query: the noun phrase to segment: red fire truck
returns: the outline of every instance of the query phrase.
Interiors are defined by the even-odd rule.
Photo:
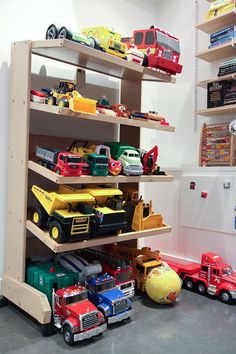
[[[146,55],[143,62],[143,65],[152,68],[156,68],[162,70],[171,75],[182,72],[182,65],[179,64],[180,52],[179,39],[175,37],[168,32],[163,29],[157,27],[151,26],[150,29],[138,30],[133,31],[133,39],[128,37],[122,39],[126,44],[133,43],[139,50],[143,51]]]
[[[183,286],[189,290],[196,291],[204,296],[207,293],[215,296],[219,298],[222,302],[226,303],[230,303],[236,299],[236,272],[233,271],[231,266],[225,263],[221,257],[217,254],[212,252],[202,253],[201,264],[196,263],[188,261],[177,261],[172,258],[166,257],[162,257],[162,260],[165,260],[173,270],[175,270],[178,274],[183,280]]]
[[[133,271],[130,260],[125,260],[119,257],[103,252],[93,249],[84,249],[80,251],[81,255],[86,258],[90,261],[97,261],[101,264],[103,273],[106,273],[112,276],[115,280],[116,287],[123,292],[126,297],[129,298],[133,297],[135,292],[134,283]]]

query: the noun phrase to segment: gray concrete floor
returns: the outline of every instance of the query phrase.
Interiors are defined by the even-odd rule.
[[[77,351],[81,354],[150,354],[236,354],[236,305],[226,305],[213,298],[203,296],[183,290],[178,304],[174,306],[161,306],[153,303],[146,296],[142,297],[135,296],[133,304],[135,313],[131,322],[118,325],[114,324],[111,328],[106,331],[103,337],[97,340],[79,344],[73,347],[66,346],[62,336],[59,332],[51,337],[42,337],[39,328],[36,323],[13,305],[9,305],[0,309],[0,354],[36,354],[73,353]]]

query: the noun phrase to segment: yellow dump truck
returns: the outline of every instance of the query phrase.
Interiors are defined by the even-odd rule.
[[[131,260],[135,282],[136,289],[141,290],[139,291],[145,292],[145,285],[149,272],[153,269],[162,265],[160,253],[158,250],[154,251],[147,247],[143,247],[142,249],[138,249],[130,247],[118,246],[113,245],[112,248],[114,254],[119,255],[123,257]]]
[[[88,186],[88,188],[80,190],[71,188],[70,186],[63,185],[58,188],[61,193],[76,193],[80,192],[86,193],[92,196],[95,200],[95,204],[93,208],[93,212],[95,216],[95,219],[91,220],[91,233],[94,237],[98,234],[108,234],[120,232],[127,228],[126,213],[123,209],[123,194],[121,190],[114,188],[106,188],[92,187]]]
[[[43,229],[48,227],[50,237],[59,243],[81,240],[87,239],[91,233],[91,222],[95,219],[95,215],[93,212],[93,206],[95,202],[95,198],[91,194],[84,192],[73,193],[73,194],[57,192],[48,192],[33,184],[32,189],[33,193],[41,205],[34,207],[32,213],[32,220],[34,224]]]
[[[99,26],[97,27],[83,28],[81,33],[87,37],[92,37],[99,41],[100,48],[101,46],[105,52],[126,59],[126,55],[125,54],[127,49],[127,45],[126,44],[121,42],[121,35],[117,32],[114,31],[107,27],[103,26]]]

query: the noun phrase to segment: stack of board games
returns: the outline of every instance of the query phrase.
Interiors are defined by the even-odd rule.
[[[208,47],[209,49],[223,44],[231,41],[235,39],[236,37],[236,26],[231,25],[223,29],[213,33],[210,36],[210,44]]]
[[[236,58],[232,58],[234,59],[228,60],[219,64],[219,68],[218,75],[216,76],[221,76],[229,74],[232,74],[236,72]]]

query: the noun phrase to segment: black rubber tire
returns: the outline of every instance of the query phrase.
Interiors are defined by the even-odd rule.
[[[42,323],[41,328],[41,334],[46,337],[55,334],[56,330],[55,325],[54,327],[53,323],[48,323],[50,324],[45,324],[43,325]]]
[[[47,29],[46,31],[46,35],[45,38],[51,40],[49,39],[54,39],[58,38],[59,29],[58,28],[55,24],[51,24]]]
[[[49,223],[49,234],[52,239],[58,243],[64,243],[66,240],[66,231],[64,227],[56,220],[54,220]],[[57,237],[53,236],[53,230],[55,227],[58,231],[58,235]]]
[[[69,107],[69,103],[67,99],[63,98],[61,98],[57,100],[57,106],[62,107],[60,108],[64,107],[68,108]]]
[[[71,31],[64,26],[62,26],[59,31],[58,35],[58,39],[59,38],[65,39],[72,40],[72,35]]]
[[[47,104],[52,105],[56,105],[56,98],[52,96],[49,96],[47,100]]]
[[[186,278],[183,283],[183,287],[188,290],[193,291],[195,290],[195,286],[193,280],[190,278]]]
[[[0,296],[0,308],[3,307],[5,307],[9,302],[9,300],[3,296],[1,294]]]
[[[45,228],[47,225],[48,215],[45,210],[41,207],[39,206],[37,206],[32,208],[32,217],[31,219],[34,224],[40,228]],[[36,222],[34,218],[34,214],[37,213],[38,217],[38,221]]]
[[[207,291],[207,287],[206,286],[203,282],[199,281],[200,282],[197,282],[196,286],[196,290],[199,294],[204,295],[206,295]]]
[[[63,337],[66,343],[67,344],[71,346],[73,346],[74,342],[74,335],[69,326],[65,326],[63,329]]]
[[[91,48],[98,49],[99,51],[100,47],[100,43],[99,40],[93,37],[88,37],[88,40],[90,43]]]
[[[231,294],[230,295],[229,291],[225,290],[221,290],[219,296],[221,302],[228,304],[232,303],[233,300]]]
[[[148,58],[146,54],[144,54],[143,63],[142,61],[142,66],[147,67],[148,67]]]

